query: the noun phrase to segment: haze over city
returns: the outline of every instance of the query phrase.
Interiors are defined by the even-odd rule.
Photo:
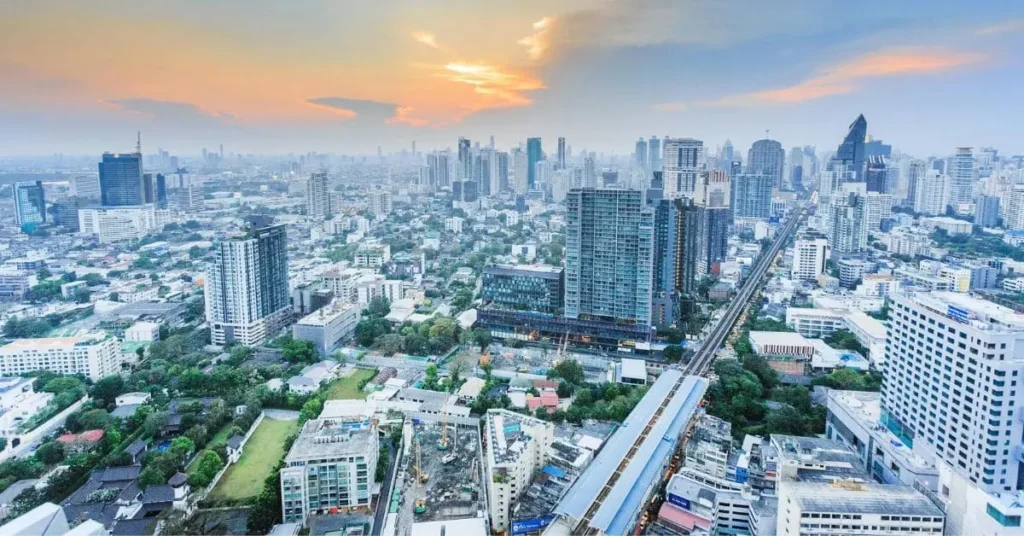
[[[142,130],[148,143],[188,155],[223,142],[231,152],[275,154],[312,151],[357,154],[398,151],[416,140],[422,150],[449,147],[457,135],[478,139],[495,134],[501,147],[528,136],[568,136],[578,148],[625,155],[636,136],[686,135],[719,144],[729,137],[739,147],[769,134],[787,145],[834,145],[834,126],[864,112],[875,130],[915,155],[940,154],[958,145],[999,146],[1010,153],[1024,151],[1016,131],[1024,116],[1024,109],[1002,90],[1021,86],[1024,8],[1019,2],[980,2],[966,9],[959,2],[860,2],[854,10],[846,2],[799,0],[781,2],[640,0],[632,2],[334,2],[330,1],[114,2],[98,7],[79,2],[49,0],[5,3],[0,24],[0,154],[86,154],[131,147],[135,131]]]

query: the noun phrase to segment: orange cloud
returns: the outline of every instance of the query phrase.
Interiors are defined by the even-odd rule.
[[[483,96],[484,100],[473,107],[477,109],[504,107],[524,106],[529,104],[533,101],[524,93],[545,88],[543,82],[528,75],[505,70],[499,67],[478,63],[468,63],[452,62],[445,65],[438,76],[447,80],[472,86],[476,94]]]
[[[873,78],[898,76],[931,74],[979,63],[986,58],[981,54],[961,52],[921,51],[889,51],[873,53],[840,63],[823,71],[818,75],[788,87],[730,95],[715,99],[690,102],[681,101],[658,104],[655,109],[668,112],[682,111],[692,106],[733,107],[797,104],[831,96],[851,93],[859,89],[861,81]]]
[[[417,31],[412,33],[412,38],[416,41],[429,47],[439,50],[446,50],[436,41],[436,36],[431,33],[423,31]]]
[[[519,40],[517,43],[527,47],[527,51],[531,59],[541,59],[551,46],[553,28],[556,22],[554,17],[546,16],[532,24],[534,33]]]
[[[411,114],[414,110],[414,108],[400,106],[396,108],[394,116],[386,120],[385,123],[390,124],[403,124],[416,127],[425,126],[429,124],[428,120],[420,118],[411,117]]]

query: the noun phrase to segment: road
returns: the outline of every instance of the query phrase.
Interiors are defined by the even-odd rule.
[[[798,212],[790,218],[776,234],[776,238],[767,252],[761,255],[735,298],[725,310],[719,321],[705,338],[701,345],[688,364],[682,367],[687,374],[704,376],[714,362],[714,357],[735,325],[738,319],[747,306],[755,291],[759,288],[768,269],[772,264],[779,252],[789,240],[806,213],[805,208],[800,208]]]

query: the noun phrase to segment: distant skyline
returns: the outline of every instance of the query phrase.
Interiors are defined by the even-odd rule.
[[[853,10],[841,1],[665,0],[488,3],[467,1],[359,3],[311,0],[285,4],[266,0],[183,1],[163,3],[117,1],[93,6],[67,0],[44,0],[6,4],[0,24],[0,156],[129,152],[138,129],[147,153],[160,147],[182,156],[224,144],[230,152],[268,154],[319,152],[362,154],[399,151],[415,140],[419,151],[455,147],[459,135],[485,145],[492,134],[501,149],[541,136],[545,152],[554,154],[559,135],[577,152],[583,149],[628,155],[639,136],[695,137],[712,151],[728,138],[742,153],[767,131],[786,148],[808,144],[834,150],[858,113],[867,117],[869,134],[915,156],[951,155],[957,146],[993,146],[1008,154],[1024,153],[1019,130],[1024,110],[1015,96],[1024,79],[1024,3],[992,0],[972,4],[867,0]]]

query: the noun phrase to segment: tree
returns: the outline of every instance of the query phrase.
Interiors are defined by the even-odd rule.
[[[365,347],[371,347],[378,338],[390,332],[391,328],[390,322],[383,318],[365,318],[357,324],[355,331],[355,338],[358,344]]]
[[[162,485],[166,483],[167,479],[160,471],[153,467],[147,467],[139,474],[138,484],[140,488],[145,489],[152,485]]]
[[[4,324],[3,331],[4,336],[11,339],[18,338],[39,338],[47,336],[52,329],[51,325],[43,319],[36,319],[32,318],[26,319],[20,319],[16,317],[12,317]]]
[[[40,461],[48,465],[53,465],[59,463],[65,459],[65,451],[64,446],[60,443],[55,441],[51,441],[43,444],[37,449],[35,455]]]
[[[317,418],[322,410],[322,402],[318,397],[314,397],[304,403],[300,411],[299,417],[299,421],[302,422]]]
[[[390,313],[390,302],[385,297],[375,297],[369,301],[366,308],[363,313],[363,317],[382,318],[385,316]]]
[[[82,413],[78,420],[78,427],[82,430],[91,430],[102,429],[106,427],[110,420],[109,414],[103,409],[92,409]]]
[[[458,290],[450,303],[451,307],[456,311],[462,311],[467,309],[471,306],[473,299],[473,293],[471,290],[463,288]]]
[[[195,444],[193,440],[186,436],[181,436],[174,439],[168,449],[169,452],[184,459],[192,452],[195,450]]]
[[[663,355],[666,360],[672,363],[677,362],[681,360],[683,354],[683,350],[681,346],[674,344],[665,347],[663,351]]]
[[[795,409],[789,406],[784,406],[780,408],[771,410],[768,414],[766,421],[766,426],[769,434],[773,434],[804,435],[805,426],[803,416]]]
[[[200,456],[196,467],[189,479],[189,484],[199,487],[205,487],[213,480],[224,465],[223,461],[217,453],[210,450],[204,450]]]
[[[313,363],[317,361],[319,357],[317,352],[316,345],[311,341],[299,339],[292,339],[286,343],[283,349],[283,356],[286,361],[293,363]]]
[[[480,347],[480,351],[484,352],[493,341],[490,331],[481,328],[477,328],[472,331],[472,339],[473,343]]]
[[[8,442],[7,438],[3,437],[0,437],[0,452],[1,452],[6,449]]]
[[[438,377],[438,370],[436,365],[430,364],[425,371],[425,377],[422,383],[421,388],[428,390],[438,391],[440,388]]]
[[[146,417],[143,425],[144,435],[148,437],[153,437],[159,434],[163,428],[163,427],[167,425],[169,417],[166,411],[158,411],[150,414]]]
[[[577,361],[573,359],[567,359],[560,362],[548,371],[547,375],[549,379],[561,378],[570,383],[577,386],[583,386],[586,382],[586,378],[584,370],[581,364]]]
[[[90,395],[96,402],[97,406],[108,406],[114,403],[117,396],[125,392],[124,380],[119,374],[102,378],[96,382],[90,390]]]
[[[404,347],[404,338],[402,335],[395,333],[391,333],[378,338],[375,346],[386,356],[391,356],[402,351]]]

